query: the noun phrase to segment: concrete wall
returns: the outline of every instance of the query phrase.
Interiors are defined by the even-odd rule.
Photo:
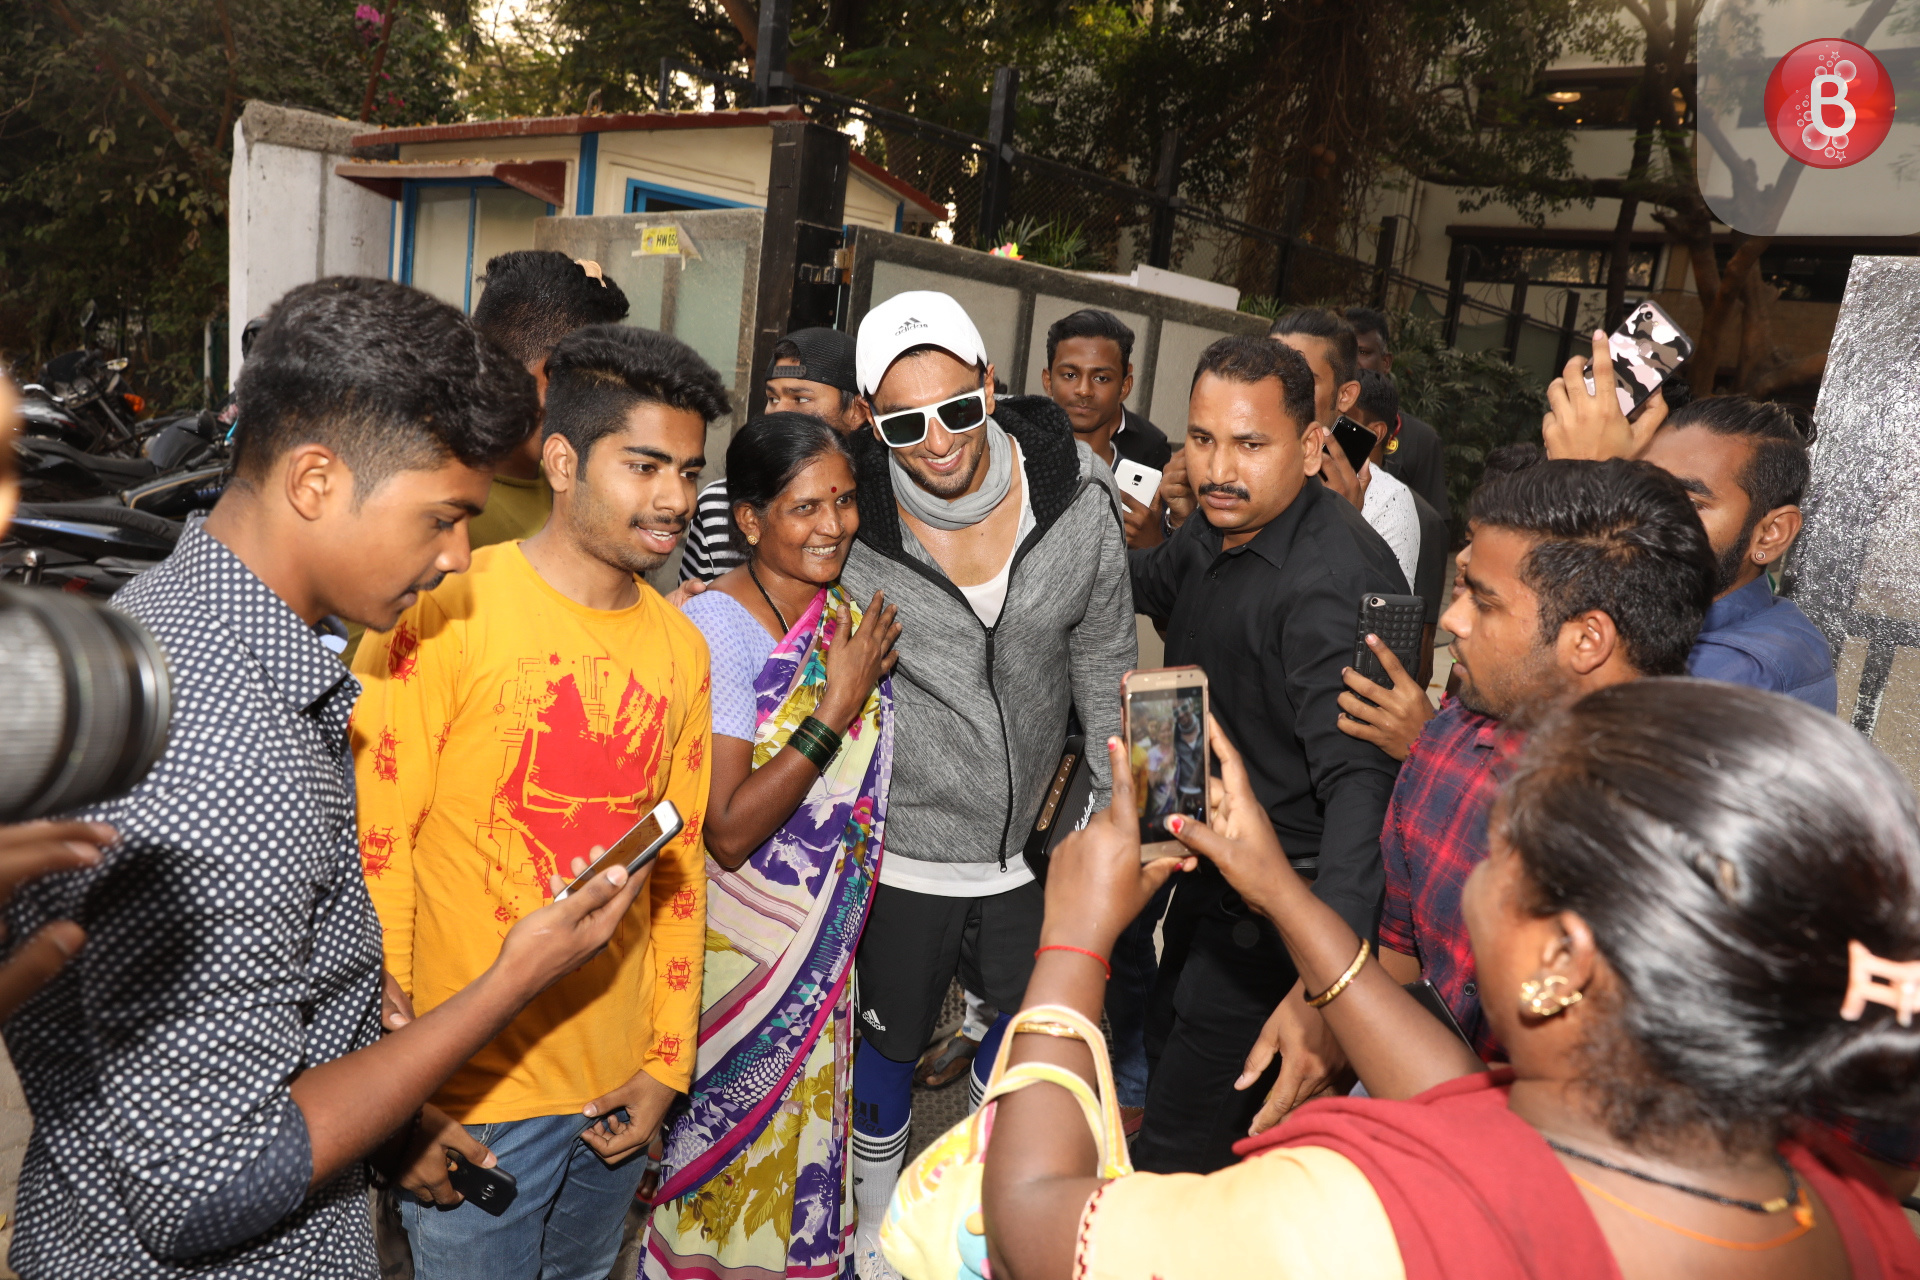
[[[234,128],[234,153],[229,192],[229,370],[239,370],[241,333],[249,318],[262,314],[289,289],[332,274],[390,276],[394,203],[333,174],[334,165],[350,158],[350,139],[357,130],[351,122],[315,113],[249,101]]]

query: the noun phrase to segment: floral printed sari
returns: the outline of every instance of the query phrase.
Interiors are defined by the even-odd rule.
[[[776,1277],[827,1277],[840,1274],[853,1230],[849,1162],[853,958],[876,883],[893,746],[890,682],[883,680],[845,736],[840,750],[791,818],[734,873],[708,859],[709,905],[699,1049],[689,1104],[668,1132],[666,1167],[640,1272],[660,1280],[771,1280]],[[817,705],[826,680],[822,656],[841,628],[834,612],[847,601],[838,585],[822,591],[769,658],[758,678],[753,767],[767,764]]]

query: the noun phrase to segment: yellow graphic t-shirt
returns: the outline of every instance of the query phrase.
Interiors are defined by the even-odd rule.
[[[477,1124],[567,1113],[626,1082],[639,1068],[679,1091],[690,1085],[697,1037],[705,924],[703,823],[708,794],[711,729],[708,649],[698,629],[642,581],[638,603],[618,612],[586,609],[545,583],[514,542],[477,550],[469,572],[448,577],[384,635],[369,633],[353,664],[365,690],[352,719],[363,871],[383,925],[386,965],[423,1015],[487,969],[515,921],[550,902],[549,876],[569,877],[574,859],[613,842],[662,799],[674,801],[686,826],[660,853],[649,887],[601,955],[542,994],[438,1092],[432,1102],[460,1121]]]

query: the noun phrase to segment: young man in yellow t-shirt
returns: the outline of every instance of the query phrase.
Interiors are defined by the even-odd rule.
[[[425,593],[388,635],[369,638],[354,662],[366,690],[353,716],[363,870],[382,924],[387,969],[413,1010],[424,1015],[490,964],[507,929],[664,798],[675,803],[686,825],[653,865],[649,890],[600,955],[540,996],[435,1094],[434,1103],[467,1126],[517,1181],[518,1197],[497,1219],[472,1206],[401,1205],[419,1280],[602,1280],[613,1263],[644,1161],[634,1158],[658,1129],[672,1098],[689,1086],[697,1039],[705,918],[702,828],[708,793],[711,731],[707,648],[698,630],[641,579],[670,556],[692,513],[708,423],[728,410],[720,377],[683,343],[651,331],[600,325],[566,337],[551,355],[542,462],[555,494],[552,520],[533,538],[480,549],[469,570]]]

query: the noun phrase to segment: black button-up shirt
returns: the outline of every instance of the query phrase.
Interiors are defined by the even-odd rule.
[[[1338,730],[1341,671],[1352,662],[1360,598],[1367,592],[1408,593],[1394,553],[1351,504],[1311,477],[1295,501],[1250,541],[1230,551],[1200,510],[1161,546],[1129,552],[1137,610],[1166,624],[1166,663],[1200,666],[1209,678],[1212,711],[1245,759],[1253,788],[1269,815],[1288,854],[1295,861],[1318,859],[1315,892],[1365,938],[1374,935],[1384,889],[1379,840],[1398,765],[1379,748]]]
[[[208,1274],[264,1280],[377,1276],[361,1165],[308,1195],[312,1166],[307,1126],[289,1091],[297,1072],[373,1043],[377,1039],[382,935],[360,871],[346,728],[359,683],[284,602],[196,521],[167,560],[125,588],[114,603],[152,630],[167,653],[176,701],[169,745],[149,777],[129,795],[78,815],[116,825],[123,838],[97,867],[25,886],[8,914],[13,937],[25,937],[47,920],[69,916],[87,928],[87,945],[59,978],[15,1015],[4,1034],[36,1122],[20,1182],[10,1262],[26,1279],[104,1280]]]

